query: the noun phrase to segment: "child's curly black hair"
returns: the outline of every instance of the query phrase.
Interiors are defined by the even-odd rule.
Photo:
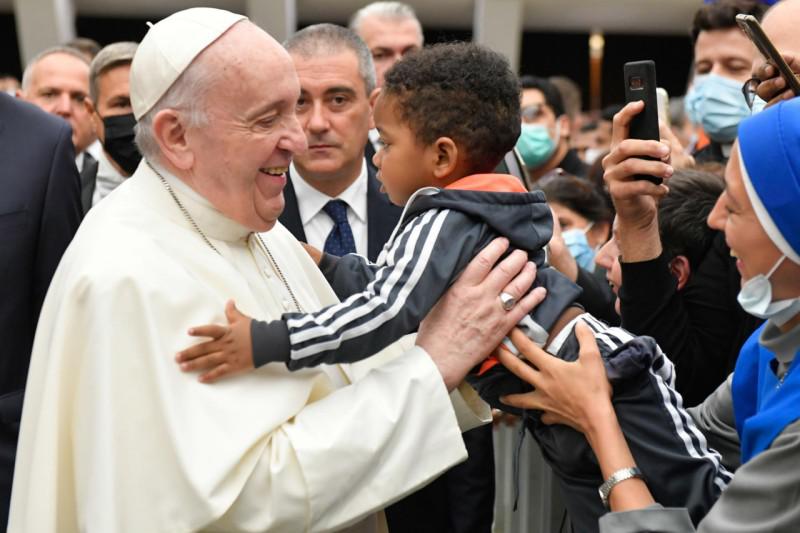
[[[439,137],[449,137],[464,149],[472,173],[491,172],[507,152],[513,148],[520,133],[520,88],[518,79],[503,56],[485,47],[469,43],[447,43],[434,45],[407,55],[386,73],[382,94],[397,98],[400,119],[407,123],[420,142],[430,145]]]

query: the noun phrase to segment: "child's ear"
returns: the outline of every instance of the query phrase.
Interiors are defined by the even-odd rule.
[[[454,173],[458,164],[459,154],[459,149],[455,142],[449,137],[440,137],[432,144],[433,173],[435,178],[440,179],[447,179]]]
[[[380,94],[381,89],[376,87],[370,94],[368,98],[370,109],[369,121],[369,125],[370,129],[375,129],[374,117],[374,113],[375,105]]]

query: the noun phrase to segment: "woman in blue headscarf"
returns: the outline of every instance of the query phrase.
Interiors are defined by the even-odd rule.
[[[800,137],[800,97],[770,108],[741,123],[738,139],[725,173],[726,188],[708,218],[709,225],[723,231],[743,280],[738,300],[748,313],[767,320],[743,345],[734,373],[703,403],[689,411],[711,445],[721,451],[729,467],[737,468],[734,479],[696,529],[703,532],[800,531],[800,356]],[[663,480],[642,479],[611,405],[611,389],[591,333],[578,328],[581,345],[579,361],[570,363],[551,357],[517,333],[511,337],[534,367],[512,357],[500,358],[513,372],[536,387],[534,392],[505,398],[509,405],[544,411],[543,422],[567,424],[585,434],[595,453],[606,482],[599,489],[611,512],[600,518],[600,531],[620,533],[648,531],[683,532],[695,530],[685,509],[663,508],[654,501],[647,486]]]

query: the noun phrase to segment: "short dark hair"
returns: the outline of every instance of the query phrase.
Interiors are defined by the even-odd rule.
[[[614,214],[610,201],[602,190],[589,181],[569,174],[564,174],[543,178],[536,183],[535,187],[544,192],[548,202],[558,203],[571,210],[592,222],[612,222]]]
[[[716,232],[707,225],[707,217],[724,189],[724,181],[720,176],[707,172],[685,169],[687,170],[677,170],[668,182],[669,193],[660,200],[658,208],[659,231],[663,249],[668,260],[680,255],[686,256],[693,269],[697,267],[711,244]]]
[[[561,94],[556,86],[546,78],[529,75],[524,75],[520,77],[520,83],[523,90],[528,89],[536,89],[542,92],[544,97],[545,102],[553,111],[556,117],[558,117],[565,114],[565,108]]]
[[[439,137],[450,137],[465,150],[470,172],[487,172],[493,170],[507,152],[513,148],[520,133],[520,92],[518,80],[503,56],[483,46],[470,43],[444,43],[431,46],[407,55],[386,73],[382,94],[397,99],[400,119],[407,124],[420,142],[430,146]]]
[[[748,14],[753,16],[760,21],[766,11],[767,7],[762,3],[757,0],[720,0],[713,3],[703,5],[695,14],[691,30],[692,43],[695,43],[701,31],[720,30],[737,27],[736,14]]]

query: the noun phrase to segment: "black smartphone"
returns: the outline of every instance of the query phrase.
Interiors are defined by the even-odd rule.
[[[758,21],[753,15],[739,14],[735,17],[738,24],[748,37],[755,45],[765,59],[774,66],[775,66],[795,96],[800,95],[800,82],[789,66],[773,44],[766,35]]]
[[[660,140],[658,116],[658,106],[655,62],[651,60],[628,62],[624,64],[624,74],[626,102],[644,101],[644,109],[631,120],[629,135],[630,138],[646,140]],[[663,180],[659,177],[648,175],[635,175],[633,179],[650,181],[656,184],[661,184]],[[656,158],[643,157],[648,160]]]

